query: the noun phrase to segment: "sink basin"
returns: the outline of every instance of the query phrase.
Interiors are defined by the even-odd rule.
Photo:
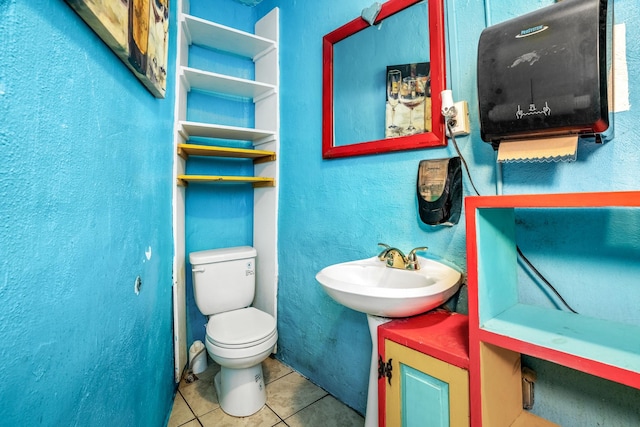
[[[390,268],[375,256],[371,258],[335,264],[327,267],[317,273],[316,278],[327,293],[337,302],[354,310],[373,315],[385,317],[408,317],[428,311],[446,302],[458,289],[462,281],[462,274],[453,268],[434,260],[417,256],[421,269],[415,271]]]

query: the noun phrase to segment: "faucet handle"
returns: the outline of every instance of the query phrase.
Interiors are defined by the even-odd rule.
[[[419,270],[420,268],[417,257],[416,252],[423,251],[425,251],[429,248],[425,247],[417,247],[413,249],[412,249],[408,255],[407,258],[407,269],[414,270]]]
[[[388,245],[384,243],[378,243],[378,246],[383,246],[385,249],[381,251],[378,255],[379,260],[384,261],[388,252],[391,248],[390,245]]]
[[[417,247],[413,249],[412,249],[409,254],[408,256],[411,257],[415,258],[416,254],[416,252],[423,251],[429,250],[428,249],[428,247]]]

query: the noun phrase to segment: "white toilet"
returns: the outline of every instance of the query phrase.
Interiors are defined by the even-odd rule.
[[[205,345],[211,358],[221,366],[221,371],[215,376],[214,383],[220,405],[224,412],[230,415],[240,417],[249,416],[262,408],[266,401],[266,395],[261,362],[271,354],[277,341],[276,321],[273,316],[250,306],[253,301],[255,293],[255,266],[256,250],[248,246],[192,252],[189,257],[192,268],[193,284],[195,300],[199,310],[208,317]]]

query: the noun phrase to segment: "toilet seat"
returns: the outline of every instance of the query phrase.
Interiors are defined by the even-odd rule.
[[[276,328],[276,322],[274,317],[253,307],[250,307],[222,313],[210,317],[206,329],[206,340],[215,347],[227,349],[240,349],[258,346],[261,344],[272,340],[277,333]]]

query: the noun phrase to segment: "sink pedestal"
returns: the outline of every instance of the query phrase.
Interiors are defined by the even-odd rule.
[[[369,378],[367,403],[365,419],[365,427],[378,427],[378,349],[377,330],[378,326],[393,320],[390,318],[381,317],[367,314],[367,318],[372,344],[372,351]]]

